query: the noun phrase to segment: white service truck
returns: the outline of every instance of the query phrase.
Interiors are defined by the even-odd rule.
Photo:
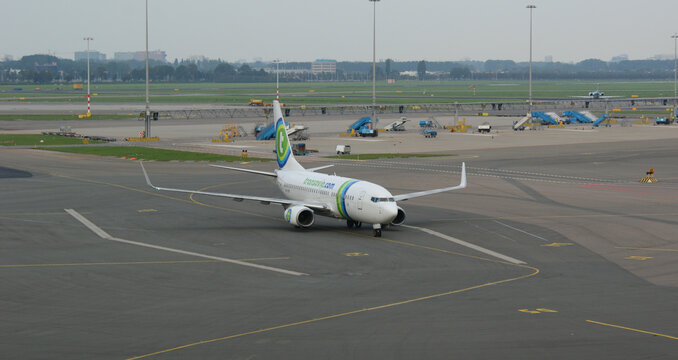
[[[345,145],[341,144],[343,145],[337,145],[336,148],[336,152],[339,156],[340,153],[342,155],[346,154],[350,154],[351,150],[351,146],[349,145]]]
[[[490,124],[486,122],[478,126],[478,128],[477,128],[479,133],[490,133],[491,129],[491,125]]]

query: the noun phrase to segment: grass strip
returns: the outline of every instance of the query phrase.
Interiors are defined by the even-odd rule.
[[[32,120],[89,120],[132,119],[137,118],[139,114],[94,114],[87,118],[79,118],[78,115],[54,114],[0,114],[0,121]]]
[[[60,136],[56,135],[28,134],[0,134],[0,145],[5,146],[17,146],[52,145],[68,145],[83,144],[84,139],[80,138]],[[102,143],[99,141],[88,140],[90,144],[97,143]]]
[[[38,148],[44,150],[72,153],[105,156],[133,158],[146,160],[165,161],[170,161],[174,160],[181,161],[208,161],[212,162],[219,161],[272,161],[272,159],[249,157],[244,159],[239,156],[226,155],[185,151],[133,146],[98,146],[94,147],[81,146],[77,147],[68,147]]]

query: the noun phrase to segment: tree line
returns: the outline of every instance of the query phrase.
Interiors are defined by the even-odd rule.
[[[428,62],[424,60],[414,61],[397,61],[387,59],[376,64],[375,75],[378,80],[392,79],[397,80],[523,80],[528,79],[529,63],[506,60]],[[570,79],[583,80],[606,79],[673,79],[673,60],[630,60],[615,62],[607,62],[597,59],[588,59],[575,63],[549,62],[533,62],[533,79]],[[149,78],[155,82],[275,82],[275,72],[271,63],[263,62],[232,64],[219,60],[205,60],[198,61],[176,60],[172,63],[150,61]],[[15,61],[0,62],[0,83],[51,83],[84,81],[87,77],[87,61],[75,61],[47,55],[29,55]],[[372,62],[338,62],[336,73],[311,74],[311,62],[289,62],[280,65],[281,69],[280,80],[285,82],[333,80],[350,81],[368,81],[372,79]],[[91,61],[90,77],[93,82],[140,82],[145,80],[145,63],[137,61]]]

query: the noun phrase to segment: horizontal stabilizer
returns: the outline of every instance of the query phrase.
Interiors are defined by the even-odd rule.
[[[332,164],[328,165],[317,167],[306,169],[308,171],[314,171],[323,169],[328,168],[333,166],[335,165]]]
[[[217,165],[211,165],[209,166],[215,167],[233,170],[244,172],[254,173],[255,174],[269,176],[273,177],[277,177],[277,174],[273,172],[269,172],[250,169],[246,169],[227,166]]]

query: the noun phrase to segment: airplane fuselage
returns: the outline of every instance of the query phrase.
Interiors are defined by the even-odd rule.
[[[330,214],[319,214],[352,221],[373,224],[388,224],[392,222],[398,213],[398,208],[392,194],[381,186],[370,182],[332,175],[328,175],[309,171],[279,171],[277,173],[277,185],[287,198],[293,200],[326,204]]]

